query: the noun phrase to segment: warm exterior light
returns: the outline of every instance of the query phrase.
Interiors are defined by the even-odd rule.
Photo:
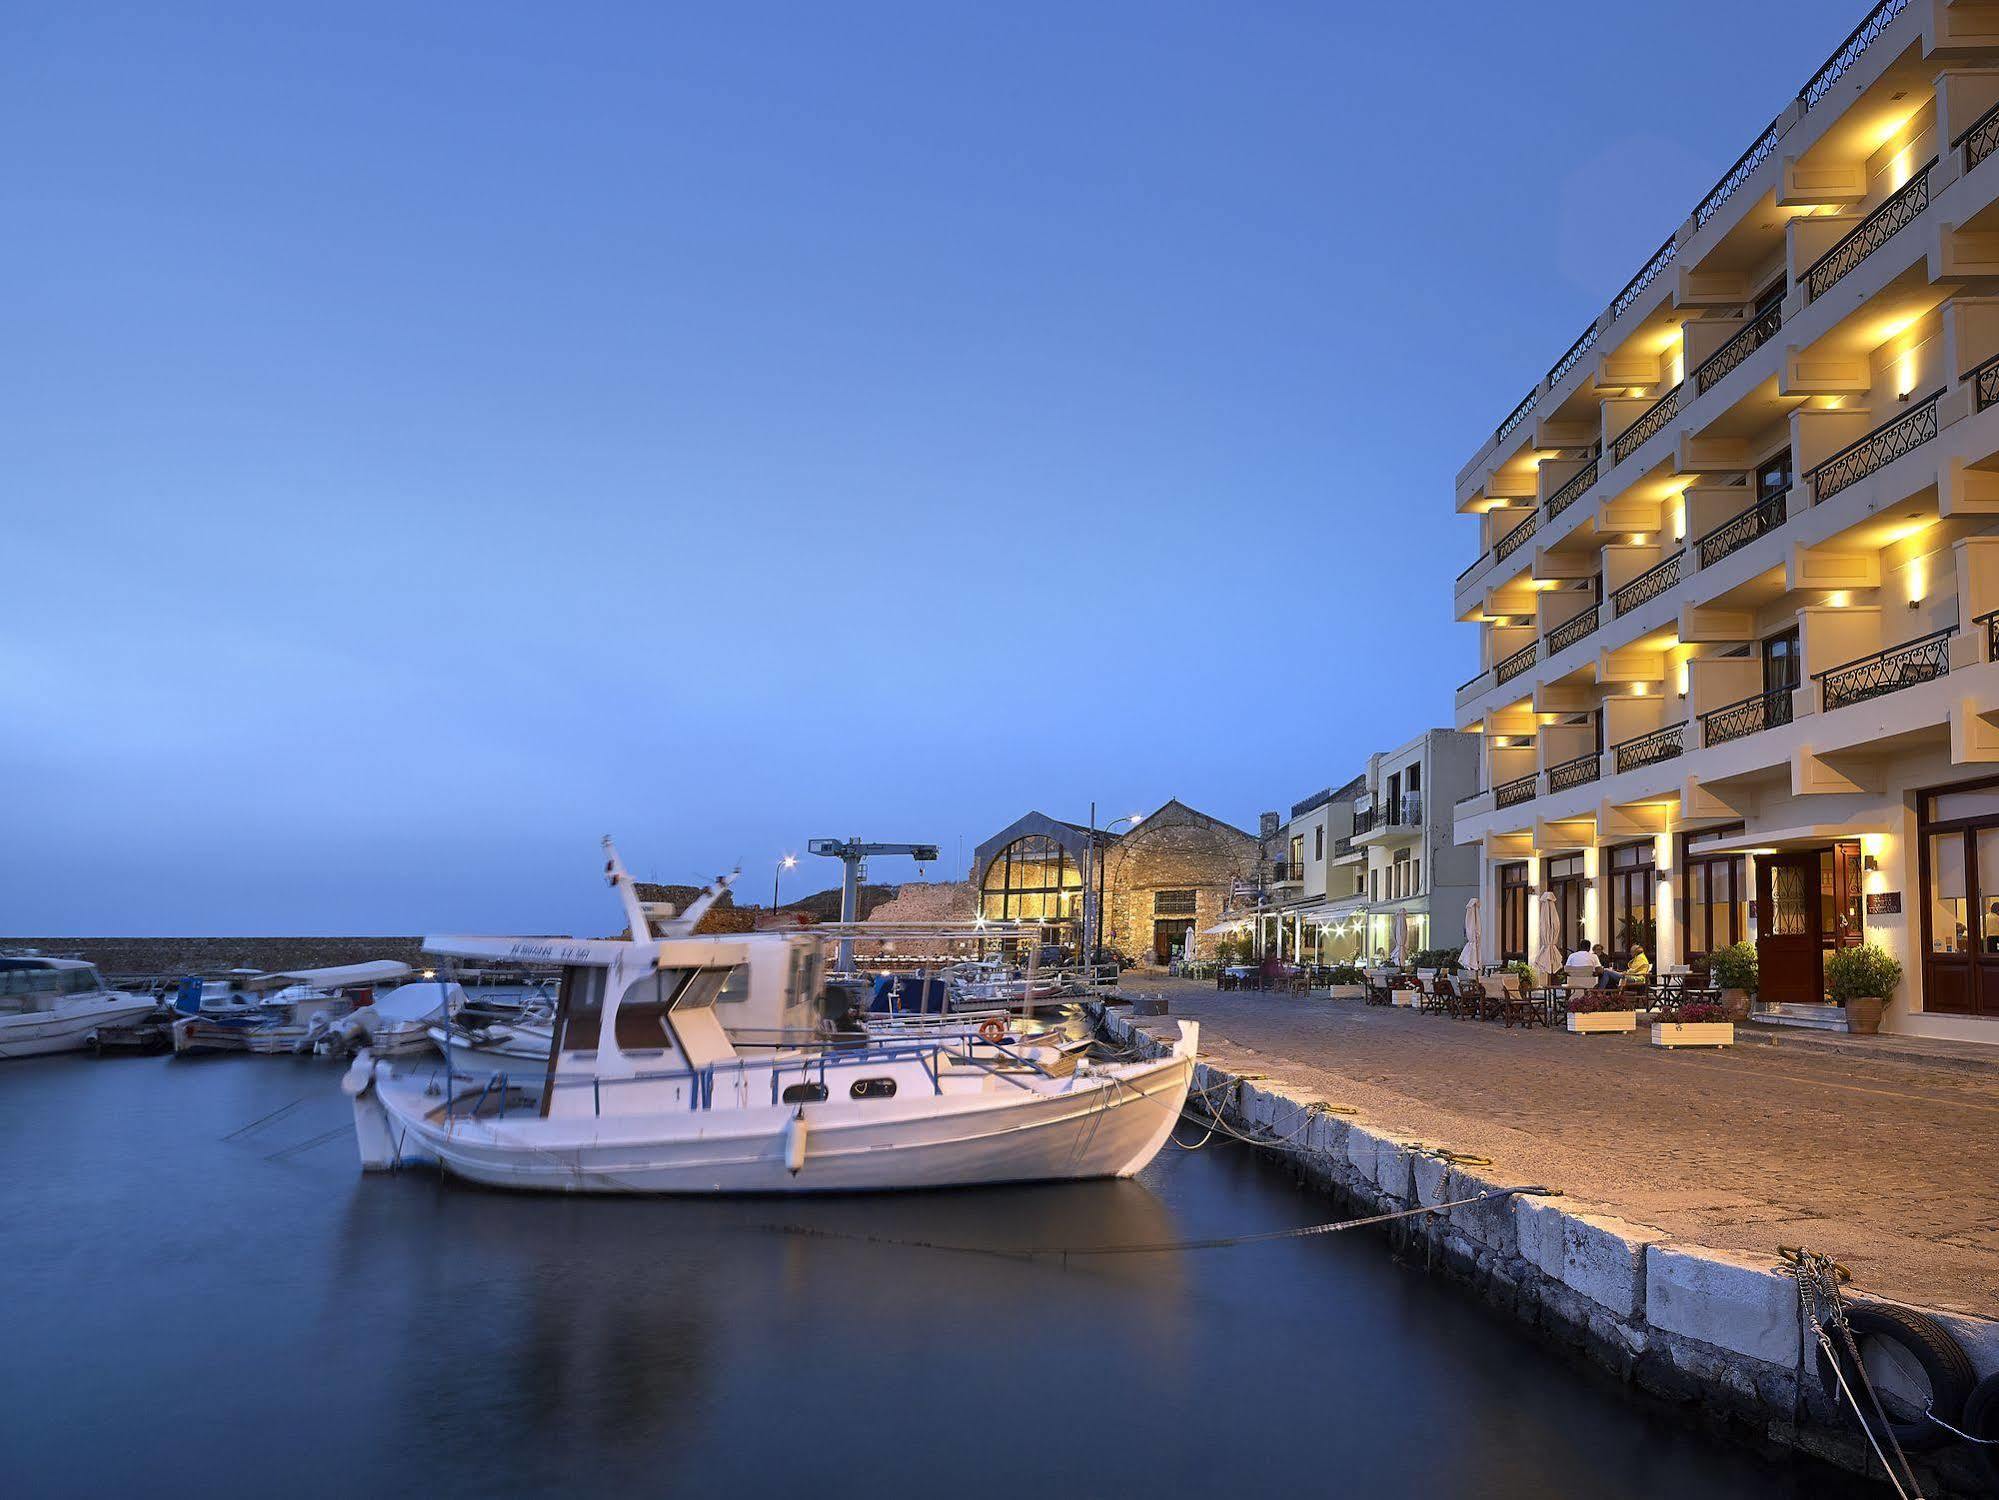
[[[1631,684],[1631,696],[1645,696],[1647,689],[1646,684],[1641,682]]]
[[[1850,602],[1850,594],[1846,591],[1833,591],[1827,595],[1825,602],[1828,607],[1839,609],[1846,608]]]
[[[1682,697],[1686,696],[1689,690],[1689,668],[1687,663],[1683,662],[1678,666],[1678,695]]]

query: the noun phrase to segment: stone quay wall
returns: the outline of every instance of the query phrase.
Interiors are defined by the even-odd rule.
[[[1798,1451],[1857,1472],[1867,1472],[1871,1454],[1849,1410],[1818,1384],[1816,1343],[1804,1323],[1796,1281],[1777,1263],[1672,1241],[1656,1229],[1604,1215],[1568,1198],[1521,1195],[1401,1220],[1387,1226],[1389,1241],[1406,1258],[1465,1285],[1548,1343],[1586,1358],[1627,1384],[1757,1446]],[[1253,1075],[1237,1075],[1202,1062],[1194,1079],[1195,1103],[1244,1134],[1265,1140],[1307,1181],[1363,1215],[1448,1203],[1524,1183],[1501,1182],[1438,1145],[1410,1139],[1332,1111],[1313,1091]],[[1931,1498],[1988,1493],[1972,1459],[1959,1446],[1911,1456]],[[1999,1323],[1919,1307],[1947,1327],[1970,1356],[1980,1378],[1999,1368]],[[1148,1056],[1171,1050],[1119,1007],[1092,1005],[1101,1036]]]

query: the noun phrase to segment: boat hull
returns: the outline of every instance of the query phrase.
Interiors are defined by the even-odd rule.
[[[62,1002],[50,1010],[0,1016],[0,1059],[21,1058],[86,1049],[98,1033],[128,1029],[142,1023],[156,1011],[156,1003],[149,998],[114,993],[101,996],[89,995]]]
[[[930,1099],[904,1106],[847,1102],[627,1116],[540,1118],[531,1102],[513,1116],[441,1119],[435,1083],[382,1071],[364,1054],[347,1076],[364,1167],[384,1170],[420,1162],[487,1186],[554,1192],[721,1195],[877,1192],[1130,1176],[1152,1161],[1179,1118],[1193,1073],[1192,1035],[1171,1058],[1088,1074],[1058,1091]]]

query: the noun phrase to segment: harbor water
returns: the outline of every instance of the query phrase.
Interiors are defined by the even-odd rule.
[[[0,1248],[8,1279],[0,1432],[8,1495],[503,1495],[541,1493],[983,1495],[1780,1496],[1828,1493],[1824,1477],[1735,1448],[1648,1410],[1359,1233],[1192,1253],[1022,1260],[1025,1248],[1169,1241],[1325,1222],[1334,1209],[1245,1147],[1168,1150],[1137,1181],[866,1199],[717,1201],[545,1198],[473,1190],[424,1173],[363,1177],[335,1065],[292,1058],[54,1059],[0,1065],[0,1123],[8,1148]]]

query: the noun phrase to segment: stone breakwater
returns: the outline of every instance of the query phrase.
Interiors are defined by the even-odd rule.
[[[1751,1442],[1799,1451],[1858,1472],[1866,1471],[1870,1454],[1849,1412],[1819,1386],[1816,1344],[1803,1319],[1797,1284],[1781,1263],[1678,1242],[1647,1226],[1596,1212],[1567,1197],[1518,1196],[1416,1216],[1387,1226],[1390,1243],[1408,1260],[1464,1284],[1547,1342],[1580,1354],[1627,1384]],[[1452,1158],[1448,1142],[1418,1140],[1337,1112],[1310,1089],[1200,1063],[1194,1080],[1195,1103],[1245,1134],[1268,1142],[1304,1179],[1361,1213],[1380,1213],[1452,1202],[1495,1189],[1524,1186]],[[1960,1447],[1914,1456],[1928,1494],[1984,1494],[1983,1480]],[[1982,1377],[1999,1368],[1999,1322],[1921,1308],[1949,1328]],[[1119,1007],[1092,1005],[1099,1031],[1110,1041],[1154,1056],[1169,1050],[1171,1021],[1158,1021],[1159,1037]],[[1828,1242],[1814,1249],[1836,1250],[1836,1226],[1828,1226]]]

